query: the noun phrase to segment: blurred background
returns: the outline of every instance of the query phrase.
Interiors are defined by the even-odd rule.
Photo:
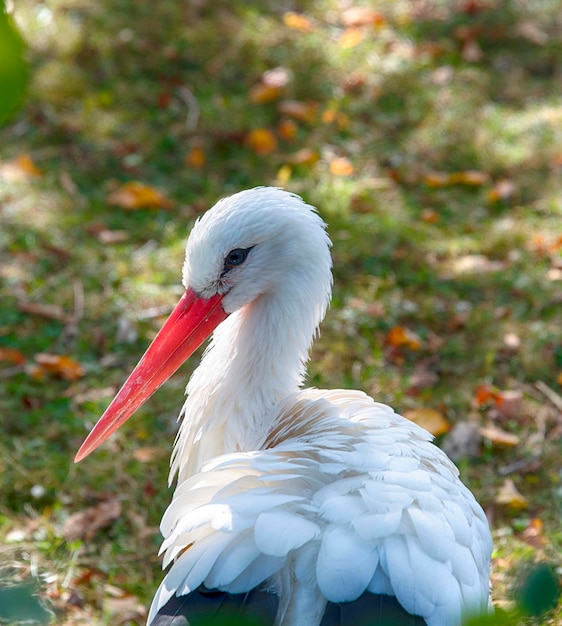
[[[166,486],[169,457],[186,380],[198,361],[195,356],[120,432],[79,466],[72,463],[75,452],[178,299],[184,242],[195,218],[224,195],[256,185],[278,185],[296,192],[320,209],[333,239],[335,284],[333,304],[312,354],[308,382],[314,386],[361,388],[433,432],[487,512],[494,532],[493,592],[500,624],[562,624],[559,590],[562,544],[562,336],[562,13],[558,0],[371,0],[247,1],[19,0],[0,8],[0,623],[141,624],[160,578],[158,523],[172,493]]]

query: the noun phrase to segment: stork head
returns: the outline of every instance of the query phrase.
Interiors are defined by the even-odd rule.
[[[77,463],[96,448],[126,421],[184,362],[228,315],[262,297],[283,293],[286,299],[306,299],[311,309],[312,329],[320,322],[328,303],[331,284],[330,242],[325,231],[325,225],[314,209],[297,196],[281,189],[262,187],[241,192],[221,200],[197,221],[188,239],[183,274],[183,281],[186,291],[136,367],[82,445],[75,458]]]

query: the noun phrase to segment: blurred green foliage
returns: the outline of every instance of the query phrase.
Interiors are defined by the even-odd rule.
[[[9,119],[22,103],[24,97],[28,74],[25,59],[25,44],[11,18],[7,13],[4,0],[0,0],[0,125]]]

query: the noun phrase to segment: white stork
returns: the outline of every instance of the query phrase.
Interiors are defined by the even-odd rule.
[[[379,606],[395,603],[388,624],[460,625],[467,616],[488,611],[491,535],[484,512],[459,478],[457,469],[426,431],[360,391],[302,389],[309,349],[328,306],[332,287],[330,241],[317,211],[294,194],[275,188],[263,187],[244,191],[222,200],[197,221],[188,240],[183,275],[185,293],[127,381],[81,447],[75,461],[83,459],[123,423],[213,333],[212,341],[188,384],[182,419],[172,454],[170,481],[177,477],[175,494],[162,520],[164,567],[173,564],[154,597],[148,623],[171,624],[183,610],[190,624],[205,623],[228,608],[264,616],[270,626],[297,626],[378,624]]]

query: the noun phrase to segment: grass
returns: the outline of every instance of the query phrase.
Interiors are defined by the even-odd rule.
[[[562,620],[561,605],[539,618],[518,617],[512,612],[514,592],[528,563],[546,561],[561,567],[560,406],[562,362],[560,311],[562,212],[562,65],[562,34],[558,2],[369,2],[380,13],[375,25],[358,26],[362,40],[350,48],[342,44],[344,4],[329,0],[292,3],[140,3],[127,0],[92,3],[82,0],[19,0],[14,14],[27,44],[31,80],[25,108],[0,130],[0,157],[4,164],[28,153],[41,174],[0,175],[0,348],[15,348],[26,363],[1,362],[0,513],[0,574],[5,583],[30,584],[55,614],[54,623],[138,624],[160,578],[158,522],[171,494],[166,490],[167,462],[184,385],[195,358],[127,426],[91,458],[76,467],[71,463],[75,451],[147,344],[178,296],[183,244],[195,217],[222,196],[247,186],[282,183],[321,208],[334,242],[335,284],[333,304],[309,368],[311,385],[361,388],[400,410],[435,407],[453,424],[468,420],[484,425],[491,420],[520,441],[507,449],[485,439],[478,458],[460,462],[462,475],[489,514],[494,531],[493,597],[514,624],[556,624]],[[117,496],[122,514],[89,537],[66,541],[63,526],[72,514]],[[127,180],[139,180],[166,193],[171,207],[128,210],[108,203],[110,193]],[[40,380],[29,374],[38,353],[67,355],[82,366],[86,375],[71,381],[50,374]],[[291,77],[278,99],[255,103],[250,94],[266,70],[283,66]],[[475,390],[483,384],[524,394],[515,415],[504,415],[492,401],[478,406]],[[254,153],[247,134],[260,127],[274,131],[279,146],[266,156]],[[508,474],[527,501],[523,509],[499,502],[499,492],[514,461],[523,468]],[[405,327],[420,337],[420,349],[388,346],[388,333],[394,327]],[[339,175],[332,164],[340,156],[350,160],[352,175]],[[197,168],[185,161],[193,148],[202,149],[206,162]],[[300,101],[300,115],[280,111],[280,101]],[[125,231],[124,239],[102,244],[101,232]],[[307,19],[298,30],[286,18],[292,9]],[[413,375],[432,372],[431,384],[412,385]],[[278,125],[289,118],[294,136],[284,137]],[[37,608],[36,621],[48,620]]]

